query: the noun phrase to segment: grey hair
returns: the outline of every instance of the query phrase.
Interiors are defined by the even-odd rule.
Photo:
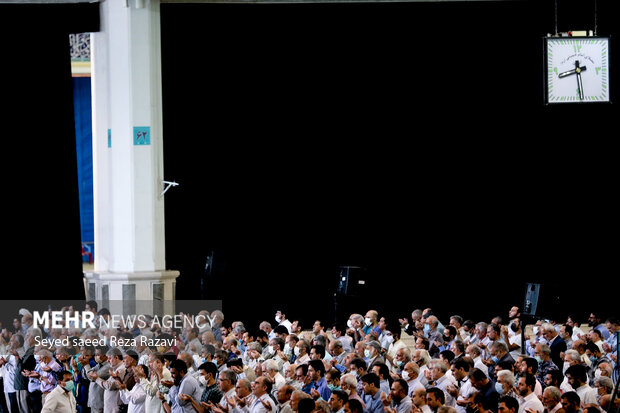
[[[515,377],[512,371],[508,370],[501,370],[497,372],[497,375],[498,379],[501,377],[505,379],[507,383],[511,386],[513,386],[515,382]]]
[[[120,359],[124,358],[123,357],[121,350],[119,348],[113,347],[108,350],[106,354],[107,357],[116,357]]]
[[[279,371],[278,364],[274,359],[267,359],[263,364],[267,370],[276,371],[276,372]]]
[[[565,352],[565,360],[567,356],[572,360],[581,362],[582,359],[580,354],[576,350],[570,349]]]
[[[547,356],[551,354],[551,352],[550,348],[547,344],[543,343],[539,343],[540,347],[540,351],[545,355],[547,355]]]
[[[503,350],[501,351],[506,352],[508,351],[508,347],[507,346],[504,342],[498,340],[494,342],[492,342],[494,343],[490,346],[496,350]]]
[[[52,357],[52,352],[46,349],[40,349],[36,354],[40,356],[47,357]]]
[[[430,367],[434,367],[436,366],[440,368],[444,375],[446,373],[448,369],[448,365],[445,362],[438,359],[433,359],[430,363]]]
[[[543,393],[547,393],[553,400],[560,401],[562,394],[561,390],[554,386],[549,386],[547,387],[546,387]]]
[[[364,317],[360,314],[359,314],[355,313],[357,314],[352,314],[351,318],[352,318],[361,323],[365,322],[364,321]]]
[[[545,331],[555,331],[555,328],[553,324],[549,323],[543,323],[541,326],[541,328]]]
[[[614,388],[614,384],[611,378],[606,376],[602,376],[594,380],[595,385],[597,383],[601,386],[605,388],[607,394],[611,393],[612,392]]]
[[[349,373],[348,373],[341,376],[341,381],[342,383],[346,383],[350,386],[355,389],[357,385],[357,380],[353,374]]]
[[[311,396],[303,391],[301,390],[294,390],[291,395],[291,398],[293,395],[297,395],[300,399],[308,398],[311,398]]]
[[[481,355],[481,351],[479,347],[475,345],[471,345],[470,349],[470,353],[473,357],[474,358],[480,355]],[[474,353],[476,354],[471,354]]]

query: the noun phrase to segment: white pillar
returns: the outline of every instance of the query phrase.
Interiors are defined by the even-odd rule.
[[[126,313],[132,307],[131,300],[155,302],[155,310],[159,309],[163,301],[170,303],[175,299],[175,280],[179,273],[165,269],[164,199],[161,194],[164,190],[161,77],[160,0],[141,0],[115,1],[101,2],[101,31],[91,34],[92,66],[93,154],[95,239],[94,271],[85,273],[88,299],[96,299],[101,306],[109,306],[111,311]]]

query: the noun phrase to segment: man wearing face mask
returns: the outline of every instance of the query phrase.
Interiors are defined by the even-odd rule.
[[[83,369],[81,373],[82,377],[87,377],[90,381],[88,392],[88,398],[87,407],[91,408],[91,413],[99,413],[103,412],[104,406],[104,389],[95,382],[95,377],[99,377],[104,380],[107,380],[110,376],[111,367],[107,361],[107,347],[96,347],[94,357],[95,365],[87,364],[83,364]]]
[[[421,388],[424,389],[425,387],[421,381],[420,376],[420,369],[416,362],[408,362],[404,367],[401,376],[406,382],[408,386],[408,395],[412,396],[415,391]]]
[[[386,356],[387,361],[390,363],[390,371],[393,378],[395,379],[402,375],[402,373],[407,363],[411,362],[411,351],[406,347],[401,347],[396,352],[395,357]]]
[[[349,318],[347,322],[347,326],[348,328],[347,332],[352,338],[352,346],[355,346],[355,342],[356,343],[363,340],[365,335],[363,328],[364,326],[364,318],[361,314],[353,313]]]
[[[598,371],[599,377],[601,373],[599,369],[599,366],[604,363],[607,363],[611,364],[611,360],[605,355],[601,352],[599,346],[589,341],[586,345],[586,354],[588,354],[591,364],[589,369],[587,369],[588,374],[589,382],[593,382]]]
[[[109,378],[105,380],[96,373],[91,373],[91,381],[94,377],[95,382],[102,388],[104,389],[104,393],[103,397],[104,401],[104,413],[117,413],[119,410],[119,405],[121,404],[119,391],[126,373],[126,369],[123,360],[123,353],[117,348],[111,348],[106,354],[111,369]]]
[[[200,372],[199,380],[200,384],[204,386],[204,390],[200,398],[195,398],[200,403],[204,402],[208,404],[210,403],[217,404],[222,400],[224,394],[217,384],[216,379],[218,372],[217,367],[212,363],[205,363],[198,367]]]
[[[369,310],[366,314],[364,318],[364,324],[363,331],[365,335],[372,333],[376,333],[377,337],[381,334],[381,330],[379,326],[379,321],[378,312],[375,310]]]
[[[35,368],[34,372],[30,372],[29,377],[38,380],[40,384],[41,398],[42,404],[49,393],[53,390],[57,383],[56,373],[61,371],[62,368],[53,357],[50,351],[44,349],[37,352],[38,362]]]
[[[381,346],[379,342],[374,340],[367,343],[364,351],[364,355],[367,360],[368,371],[372,371],[372,367],[376,364],[381,363],[385,364],[385,360],[381,354]]]
[[[518,396],[515,391],[515,384],[516,380],[514,374],[509,370],[501,370],[497,372],[497,380],[495,384],[496,391],[500,394],[501,397],[509,396],[518,399]]]
[[[291,332],[291,328],[292,324],[286,317],[286,315],[283,309],[279,309],[276,313],[275,316],[275,320],[278,324],[283,326],[287,328],[287,329],[290,335]]]
[[[425,319],[425,324],[424,328],[425,334],[428,339],[430,344],[429,351],[432,358],[438,357],[440,351],[439,347],[443,345],[444,339],[443,332],[440,332],[438,327],[439,325],[439,321],[436,316],[432,315]]]
[[[301,338],[297,343],[294,349],[294,353],[296,357],[295,364],[299,365],[303,364],[307,364],[310,360],[309,354],[310,346],[309,342],[305,339]]]
[[[75,386],[71,372],[67,371],[64,371],[58,385],[45,399],[45,403],[43,404],[42,413],[75,413],[76,409],[76,401],[73,393]]]

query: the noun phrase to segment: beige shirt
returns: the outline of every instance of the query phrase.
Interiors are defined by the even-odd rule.
[[[61,386],[57,386],[45,397],[45,401],[42,408],[41,413],[76,413],[76,401],[74,395],[70,392],[65,391]]]

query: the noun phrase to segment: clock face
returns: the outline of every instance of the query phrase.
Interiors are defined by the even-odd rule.
[[[575,103],[598,102],[609,102],[609,38],[597,37],[573,37],[569,38],[546,38],[547,103]]]

